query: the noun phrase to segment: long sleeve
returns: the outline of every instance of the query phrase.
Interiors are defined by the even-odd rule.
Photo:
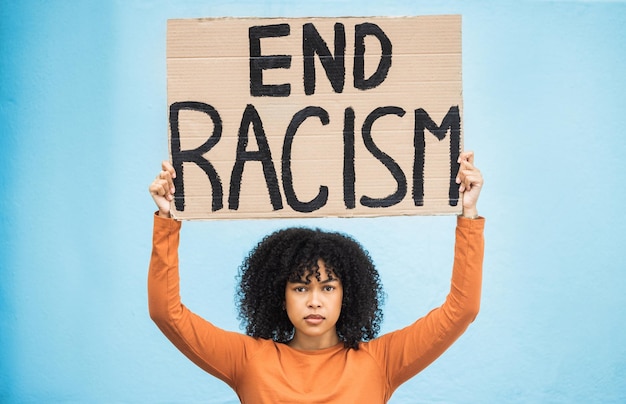
[[[477,316],[480,306],[484,244],[484,218],[472,220],[459,217],[457,221],[453,268],[450,291],[443,304],[404,329],[384,335],[368,343],[366,348],[375,356],[379,357],[388,379],[390,394],[401,384],[425,368],[443,353],[467,328]]]
[[[153,233],[153,246],[149,269],[148,284],[148,299],[150,316],[160,329],[167,335],[174,332],[175,321],[183,316],[184,308],[180,302],[178,264],[178,248],[181,223],[174,220],[161,218],[155,215]],[[171,295],[174,299],[168,299]]]
[[[255,340],[239,333],[224,331],[191,312],[181,302],[179,291],[178,251],[180,222],[155,216],[154,221],[153,246],[148,277],[148,296],[150,316],[167,338],[186,356],[204,370],[233,386],[238,372],[245,360],[246,348],[256,344]]]

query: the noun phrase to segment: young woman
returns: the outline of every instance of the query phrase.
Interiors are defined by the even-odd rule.
[[[153,246],[148,279],[149,314],[161,330],[180,351],[204,370],[227,383],[237,394],[242,403],[386,403],[397,387],[429,365],[455,341],[475,318],[479,310],[482,273],[484,219],[478,216],[476,205],[483,182],[482,174],[473,164],[473,152],[461,153],[457,182],[463,195],[463,213],[457,220],[455,252],[450,293],[443,304],[406,328],[377,337],[381,320],[382,290],[377,272],[365,250],[348,236],[303,228],[290,228],[270,234],[254,248],[241,267],[237,292],[239,313],[246,327],[246,335],[222,330],[191,312],[181,303],[179,293],[178,248],[181,223],[170,218],[169,210],[174,191],[172,179],[176,174],[168,162],[163,163],[162,170],[149,188],[158,208],[154,221]]]

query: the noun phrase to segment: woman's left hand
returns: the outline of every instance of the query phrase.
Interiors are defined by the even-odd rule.
[[[474,166],[474,153],[471,151],[461,153],[458,161],[460,165],[458,174],[456,179],[456,183],[459,184],[459,192],[463,194],[463,211],[462,216],[473,218],[478,217],[477,206],[478,199],[484,182],[480,170]]]

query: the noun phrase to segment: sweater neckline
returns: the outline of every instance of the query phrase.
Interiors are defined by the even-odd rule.
[[[300,354],[313,356],[318,355],[322,355],[333,352],[342,350],[344,348],[344,344],[341,340],[339,343],[330,347],[316,350],[303,350],[291,347],[284,343],[277,343],[284,346],[288,350]]]

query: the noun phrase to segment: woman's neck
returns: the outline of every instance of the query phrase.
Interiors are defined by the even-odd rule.
[[[335,334],[319,337],[321,336],[310,337],[304,336],[300,336],[296,333],[291,341],[289,341],[287,345],[295,349],[307,351],[320,350],[332,347],[338,344],[340,340],[337,334]]]

